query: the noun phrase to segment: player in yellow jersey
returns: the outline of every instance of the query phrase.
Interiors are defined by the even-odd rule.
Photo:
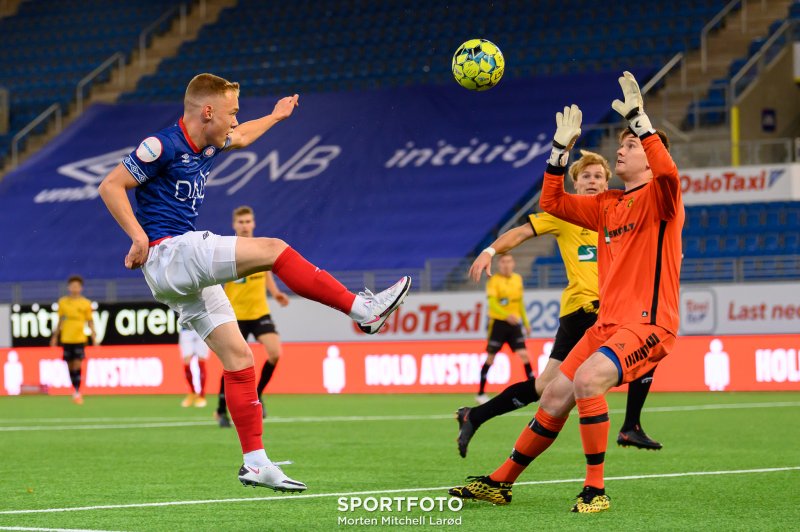
[[[258,396],[262,406],[262,417],[266,418],[266,410],[262,397],[263,392],[271,378],[281,354],[281,345],[279,336],[271,316],[267,299],[267,290],[281,306],[289,305],[289,298],[277,287],[271,272],[255,272],[255,274],[224,284],[224,290],[232,305],[241,332],[246,341],[250,334],[264,346],[268,357],[263,367],[257,389]],[[243,206],[233,210],[233,227],[237,237],[252,238],[255,227],[254,211],[251,207]],[[224,391],[224,381],[221,381],[218,407],[216,412],[220,427],[230,427]]]
[[[477,257],[469,271],[470,277],[477,282],[484,271],[491,275],[491,261],[495,253],[505,253],[531,238],[547,234],[554,235],[564,262],[569,283],[562,293],[559,324],[548,364],[539,377],[511,385],[486,404],[474,408],[462,407],[457,412],[459,427],[458,446],[460,455],[465,458],[468,445],[475,431],[485,422],[492,418],[537,401],[549,382],[556,376],[559,366],[588,328],[596,323],[599,306],[599,292],[597,262],[597,233],[566,222],[545,212],[529,215],[529,223],[507,231]],[[650,373],[629,384],[626,416],[618,438],[619,445],[658,450],[662,445],[648,437],[641,427],[640,415],[654,375]],[[569,173],[577,194],[595,195],[606,191],[611,174],[608,162],[599,154],[581,150],[582,157],[570,167]]]
[[[82,374],[82,362],[85,357],[85,349],[88,339],[84,330],[86,325],[89,325],[93,345],[97,345],[91,302],[86,298],[82,296],[84,281],[81,276],[76,275],[70,277],[67,282],[68,295],[58,299],[58,323],[51,338],[51,346],[56,346],[59,342],[63,348],[63,358],[67,363],[71,381],[74,388],[73,402],[80,405],[84,403],[80,390]]]
[[[525,343],[525,337],[530,334],[530,327],[525,308],[523,297],[524,290],[522,277],[514,271],[515,263],[513,257],[509,254],[503,254],[498,261],[498,273],[491,276],[487,282],[486,288],[489,321],[488,330],[487,357],[481,369],[479,389],[476,399],[479,404],[484,404],[489,400],[485,392],[487,375],[497,353],[505,342],[519,356],[525,366],[525,372],[528,377],[532,377],[532,369],[529,361]]]

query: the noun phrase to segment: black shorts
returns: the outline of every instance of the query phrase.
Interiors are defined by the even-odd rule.
[[[75,360],[83,360],[85,357],[85,344],[62,344],[63,350],[63,359],[68,362]]]
[[[492,319],[489,324],[489,328],[488,341],[486,349],[489,354],[497,353],[502,348],[503,344],[507,343],[511,349],[515,352],[526,348],[525,342],[525,338],[520,325],[515,326],[505,321]]]
[[[559,326],[557,330],[550,358],[562,362],[582,337],[587,329],[594,325],[598,317],[597,311],[588,311],[582,308],[574,312],[559,318]],[[595,308],[600,308],[595,301]]]
[[[256,339],[263,334],[274,333],[278,333],[270,314],[267,314],[255,320],[241,320],[237,322],[243,336],[246,341],[251,332]]]

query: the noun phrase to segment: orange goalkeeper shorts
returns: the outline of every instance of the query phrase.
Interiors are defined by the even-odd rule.
[[[619,376],[619,384],[628,383],[644,375],[657,365],[672,349],[676,340],[675,335],[661,327],[647,324],[634,323],[625,325],[597,324],[588,329],[560,366],[561,370],[570,380],[574,380],[575,373],[582,363],[594,353],[599,351],[604,354],[616,365]]]

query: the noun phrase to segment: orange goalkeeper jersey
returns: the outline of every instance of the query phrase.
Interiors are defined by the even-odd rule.
[[[642,143],[654,177],[650,182],[627,191],[613,190],[594,196],[581,196],[565,193],[563,185],[564,168],[548,166],[540,199],[541,208],[557,217],[572,223],[598,232],[598,265],[600,305],[598,323],[620,325],[631,323],[645,323],[659,326],[676,335],[679,327],[679,283],[682,252],[681,233],[684,221],[684,211],[678,170],[659,137],[653,134],[643,139]]]

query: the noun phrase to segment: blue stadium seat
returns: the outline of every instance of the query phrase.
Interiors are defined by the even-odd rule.
[[[742,251],[744,255],[753,255],[760,254],[762,250],[762,243],[760,237],[757,233],[749,233],[745,234],[742,240]]]
[[[785,225],[787,229],[794,230],[798,230],[800,227],[800,206],[792,208],[788,208],[785,214]]]
[[[783,217],[784,217],[782,209],[775,208],[767,210],[765,221],[765,226],[772,229],[776,229],[781,225]]]
[[[710,236],[703,239],[703,247],[705,250],[705,256],[712,258],[721,256],[722,250],[719,237],[714,236]]]
[[[741,249],[740,240],[738,235],[724,235],[719,240],[720,256],[737,256],[741,254]]]
[[[796,231],[792,231],[784,234],[783,247],[783,252],[789,254],[796,254],[800,253],[800,235]]]
[[[763,235],[763,252],[766,254],[776,254],[781,252],[782,250],[780,242],[780,233],[767,233]]]
[[[718,232],[727,228],[728,222],[728,217],[724,207],[716,206],[710,206],[705,209],[705,217],[706,221],[705,226],[709,232]]]
[[[703,256],[701,242],[701,237],[691,236],[689,237],[683,237],[683,252],[686,257],[693,258],[697,258]]]

